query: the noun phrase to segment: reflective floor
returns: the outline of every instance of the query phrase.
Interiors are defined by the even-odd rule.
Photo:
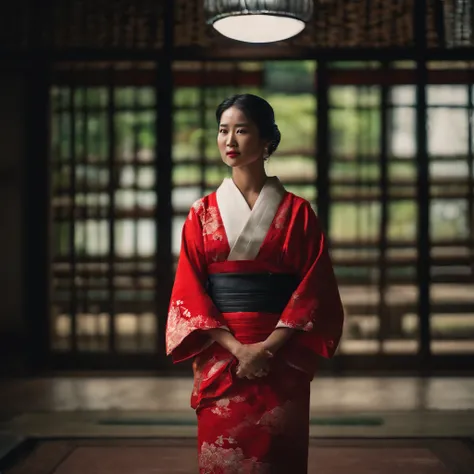
[[[0,379],[0,415],[3,419],[13,414],[41,411],[51,412],[109,410],[190,411],[189,404],[192,381],[189,377],[129,377],[125,376],[95,377],[74,376],[69,377],[10,379]],[[474,410],[474,377],[432,377],[428,378],[408,377],[324,377],[313,379],[311,397],[311,409],[317,412],[329,410],[342,412],[364,410],[377,411],[462,410]]]
[[[140,440],[151,439],[156,440],[187,439],[193,445],[197,430],[195,415],[189,404],[191,385],[191,378],[125,377],[78,377],[67,377],[0,380],[0,462],[26,439],[48,440],[55,439],[78,440],[84,439],[107,440],[133,439]],[[325,441],[339,443],[349,439],[386,442],[397,440],[411,446],[410,441],[424,443],[435,438],[444,445],[446,439],[474,441],[474,377],[440,377],[426,378],[404,377],[319,377],[312,382],[310,435],[319,443]],[[434,469],[419,472],[452,472],[456,471]]]
[[[68,433],[73,436],[76,429],[81,435],[96,434],[112,436],[123,431],[134,435],[168,433],[178,431],[191,437],[195,432],[195,416],[189,405],[191,378],[125,377],[59,377],[51,378],[0,380],[0,431],[27,435],[34,431],[36,435]],[[384,436],[435,435],[439,432],[450,436],[461,435],[474,436],[474,377],[435,377],[431,378],[397,377],[320,377],[312,382],[311,402],[312,430],[313,435],[365,435],[370,434]],[[109,419],[108,424],[99,420]]]

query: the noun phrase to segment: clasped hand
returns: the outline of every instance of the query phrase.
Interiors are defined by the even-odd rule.
[[[273,357],[273,354],[265,348],[262,342],[259,343],[243,345],[241,346],[235,355],[239,362],[236,373],[237,377],[242,378],[254,379],[254,378],[266,376],[269,371],[269,359]]]

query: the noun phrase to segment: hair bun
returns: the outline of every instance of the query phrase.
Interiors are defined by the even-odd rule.
[[[273,154],[276,150],[280,142],[281,138],[281,134],[277,124],[275,123],[274,122],[272,129],[272,138],[269,145],[268,150],[268,155],[269,155]]]

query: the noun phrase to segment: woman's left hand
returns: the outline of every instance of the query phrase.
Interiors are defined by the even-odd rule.
[[[242,367],[238,366],[236,372],[237,377],[240,378],[246,378],[251,380],[257,378],[265,377],[269,374],[270,370],[269,366],[256,370],[242,369]]]
[[[257,343],[246,345],[242,348],[243,356],[239,357],[239,364],[237,368],[236,375],[240,378],[245,378],[252,379],[267,376],[270,369],[268,361],[273,355],[264,347],[263,343]]]

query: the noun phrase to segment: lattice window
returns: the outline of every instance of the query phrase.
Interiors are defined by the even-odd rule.
[[[430,176],[430,228],[431,250],[431,298],[432,312],[431,316],[432,336],[431,346],[433,353],[440,354],[462,352],[474,352],[474,307],[473,303],[474,285],[474,216],[473,97],[474,91],[471,84],[435,84],[427,86],[427,104],[429,168]],[[429,64],[430,68],[437,69],[440,64]],[[449,63],[445,63],[444,67],[449,67]]]
[[[377,63],[343,63],[333,64],[330,72],[329,109],[331,156],[330,165],[330,215],[329,219],[332,253],[348,318],[345,338],[341,347],[343,353],[415,353],[418,347],[416,328],[406,329],[406,314],[416,309],[418,294],[416,283],[416,191],[415,87],[411,85],[390,85],[389,75],[397,73]]]
[[[158,235],[155,217],[156,200],[155,183],[155,129],[156,107],[154,89],[146,86],[136,87],[115,84],[114,79],[120,76],[120,68],[108,66],[98,70],[96,66],[86,69],[82,65],[63,72],[63,80],[51,90],[52,108],[52,136],[51,155],[52,177],[52,296],[53,304],[51,316],[52,349],[56,351],[105,352],[156,352],[156,244]],[[108,79],[109,85],[91,85],[101,77]],[[76,79],[72,82],[63,82],[68,77]],[[149,73],[151,69],[144,67],[143,73]]]
[[[341,353],[415,354],[418,347],[417,219],[421,204],[417,201],[416,74],[414,62],[386,63],[359,61],[330,63],[328,73],[329,111],[316,102],[315,61],[215,62],[174,62],[174,132],[172,154],[172,254],[178,256],[182,224],[191,204],[202,195],[212,192],[229,173],[219,156],[216,144],[215,108],[225,97],[237,92],[255,92],[272,103],[283,136],[280,148],[267,165],[268,173],[279,176],[288,189],[309,199],[315,207],[318,202],[316,133],[318,120],[329,120],[329,202],[329,234],[332,254],[348,317]],[[99,64],[56,67],[52,101],[52,300],[51,329],[54,352],[156,353],[156,297],[159,292],[157,243],[160,233],[157,218],[155,118],[159,109],[154,92],[157,71],[154,64]],[[474,193],[472,64],[460,63],[429,63],[427,93],[428,141],[430,180],[432,349],[436,353],[472,353],[474,328],[472,305],[474,254]]]

